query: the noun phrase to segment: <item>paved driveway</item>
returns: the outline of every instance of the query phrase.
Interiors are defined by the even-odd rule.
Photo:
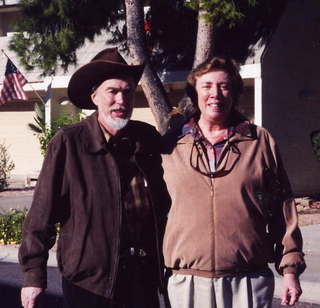
[[[21,209],[28,208],[31,206],[32,198],[32,194],[30,193],[31,194],[16,195],[8,196],[4,196],[0,195],[0,214],[1,212],[5,212],[11,208],[17,209]]]

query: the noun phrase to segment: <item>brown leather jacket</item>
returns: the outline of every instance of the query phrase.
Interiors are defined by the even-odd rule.
[[[169,268],[179,270],[179,272],[209,277],[215,277],[230,274],[251,272],[266,268],[269,262],[276,262],[279,272],[302,272],[306,266],[303,259],[301,234],[297,224],[297,214],[289,183],[274,140],[266,130],[243,121],[235,127],[235,131],[223,148],[216,172],[210,174],[205,154],[192,135],[188,134],[179,139],[172,151],[163,155],[164,176],[172,202],[168,218],[163,247],[165,264]]]
[[[99,126],[96,112],[85,120],[78,123],[61,129],[50,143],[34,195],[32,206],[25,221],[23,229],[23,240],[19,253],[19,257],[23,272],[23,286],[46,287],[46,263],[49,249],[53,246],[55,239],[54,224],[61,223],[57,252],[58,264],[63,276],[76,285],[95,293],[109,298],[113,295],[116,274],[118,269],[122,214],[120,180],[117,165]],[[161,253],[162,238],[166,215],[167,198],[165,185],[162,178],[161,158],[157,149],[159,144],[159,135],[152,126],[138,121],[130,121],[126,128],[122,130],[122,136],[131,143],[133,156],[142,172],[148,184],[156,233],[154,253],[157,257],[159,268],[159,281],[163,272]]]

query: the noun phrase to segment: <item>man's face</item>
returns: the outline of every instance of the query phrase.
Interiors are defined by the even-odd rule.
[[[111,132],[120,130],[127,124],[131,116],[133,108],[133,100],[135,85],[131,78],[125,78],[121,79],[115,78],[113,79],[108,79],[101,83],[96,90],[92,93],[91,98],[93,102],[97,107],[98,111],[98,118],[100,122],[104,125],[107,130]]]
[[[198,100],[198,105],[201,113],[201,117],[211,122],[216,122],[222,123],[227,120],[229,115],[232,108],[233,102],[231,84],[228,75],[225,71],[218,71],[211,71],[200,76],[196,80],[195,88],[197,92]]]

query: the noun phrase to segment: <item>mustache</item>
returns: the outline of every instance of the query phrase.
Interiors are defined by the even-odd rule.
[[[119,106],[117,107],[112,107],[111,106],[110,111],[126,111],[127,109],[123,106]]]

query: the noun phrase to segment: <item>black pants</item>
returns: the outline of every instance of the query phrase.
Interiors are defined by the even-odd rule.
[[[152,267],[147,258],[137,257],[130,257],[120,262],[119,270],[119,274],[117,278],[116,289],[115,295],[113,300],[109,300],[102,296],[96,295],[75,285],[63,278],[62,281],[62,286],[64,297],[64,308],[159,308],[159,299],[157,290],[156,275],[157,267],[155,263]]]

